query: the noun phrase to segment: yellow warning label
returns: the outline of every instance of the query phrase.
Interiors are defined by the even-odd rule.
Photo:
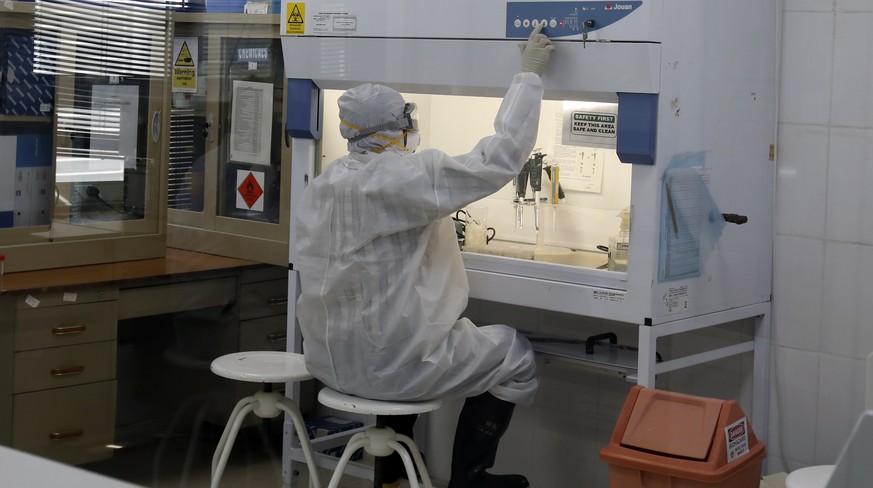
[[[305,26],[305,3],[289,3],[287,9],[286,34],[296,35],[300,35],[304,34]]]
[[[182,45],[179,54],[176,59],[174,65],[178,67],[180,66],[189,67],[193,67],[194,65],[193,59],[186,40]]]
[[[180,46],[177,39],[177,43],[173,50],[178,49],[173,66],[172,83],[173,91],[182,92],[196,92],[197,86],[197,70],[195,56],[192,52],[188,39],[182,41]],[[196,40],[189,40],[195,43],[193,47],[195,54],[197,49]]]

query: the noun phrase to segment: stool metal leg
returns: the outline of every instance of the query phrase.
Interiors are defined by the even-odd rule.
[[[406,470],[410,488],[420,488],[416,474],[414,465],[409,453],[405,447],[396,440],[391,439],[387,443],[387,445],[400,455]]]
[[[404,444],[411,454],[421,476],[425,488],[433,488],[432,484],[423,459],[416,445],[412,439],[405,435],[401,434],[396,434],[396,440],[399,443]],[[411,478],[416,476],[414,470],[409,475]]]
[[[233,409],[236,416],[232,415],[219,442],[219,444],[213,457],[213,466],[211,482],[211,488],[217,488],[225,467],[231,450],[239,429],[247,414],[254,410],[255,406],[255,402],[250,402],[240,407],[239,410]],[[238,405],[246,400],[244,398]]]
[[[330,480],[328,488],[337,488],[342,477],[344,471],[349,462],[352,454],[360,448],[365,447],[369,444],[370,440],[365,432],[360,432],[355,434],[350,438]]]
[[[295,428],[299,440],[303,449],[305,459],[308,466],[310,483],[309,484],[311,488],[320,488],[321,486],[317,471],[317,466],[314,460],[312,445],[309,438],[302,415],[296,403],[286,397],[280,397],[278,400],[278,407],[286,412],[291,418]]]
[[[233,422],[239,415],[241,410],[246,406],[254,401],[254,397],[249,396],[238,401],[233,410],[223,431],[213,456],[211,468],[211,473],[214,473],[221,454],[227,441],[231,426]]]

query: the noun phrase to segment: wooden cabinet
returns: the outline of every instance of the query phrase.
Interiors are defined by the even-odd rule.
[[[217,355],[246,350],[285,350],[287,324],[287,268],[173,249],[167,249],[167,258],[52,270],[15,273],[0,276],[0,444],[71,464],[83,464],[112,456],[110,445],[166,433],[166,421],[185,409],[188,401],[211,395],[209,421],[222,426],[238,398],[261,389],[261,385],[227,380],[210,373],[209,365]]]
[[[112,451],[108,446],[113,441],[116,394],[116,334],[118,289],[112,286],[81,287],[19,293],[12,296],[12,313],[11,424],[11,447],[68,463],[77,464],[109,458]]]
[[[239,346],[240,351],[253,350],[261,350],[284,351],[286,347],[287,313],[287,299],[288,295],[287,278],[287,271],[280,267],[265,267],[260,269],[243,271],[240,288],[240,323]]]

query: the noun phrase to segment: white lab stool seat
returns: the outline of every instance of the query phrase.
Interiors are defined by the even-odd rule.
[[[302,415],[296,403],[290,399],[276,392],[260,391],[242,399],[237,403],[232,412],[213,455],[211,475],[211,488],[217,488],[239,429],[247,414],[251,412],[262,418],[273,418],[279,416],[283,411],[291,417],[308,466],[311,487],[320,488],[317,471],[312,452],[312,448]],[[303,354],[272,351],[250,351],[224,355],[212,361],[210,369],[214,373],[225,378],[242,381],[266,384],[270,383],[297,382],[308,380],[313,378],[306,368]]]
[[[337,488],[347,465],[353,453],[361,448],[375,457],[387,457],[396,451],[403,461],[411,488],[420,488],[415,470],[416,466],[426,488],[432,488],[432,484],[420,453],[412,439],[405,435],[398,434],[391,428],[377,425],[351,436],[331,478],[328,488]],[[369,415],[384,416],[421,414],[437,410],[442,404],[441,400],[413,402],[383,401],[357,397],[339,392],[329,388],[323,388],[318,395],[318,401],[327,407],[346,412]]]
[[[816,466],[811,466],[799,469],[792,472],[786,477],[785,484],[786,488],[824,488],[834,470],[835,465],[820,465]]]

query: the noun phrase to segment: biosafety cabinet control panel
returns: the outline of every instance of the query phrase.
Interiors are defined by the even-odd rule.
[[[506,37],[526,37],[530,31],[531,26],[544,25],[543,32],[553,39],[582,34],[583,36],[613,24],[631,14],[642,6],[643,1],[609,2],[604,2],[512,2],[507,4],[507,14]]]

